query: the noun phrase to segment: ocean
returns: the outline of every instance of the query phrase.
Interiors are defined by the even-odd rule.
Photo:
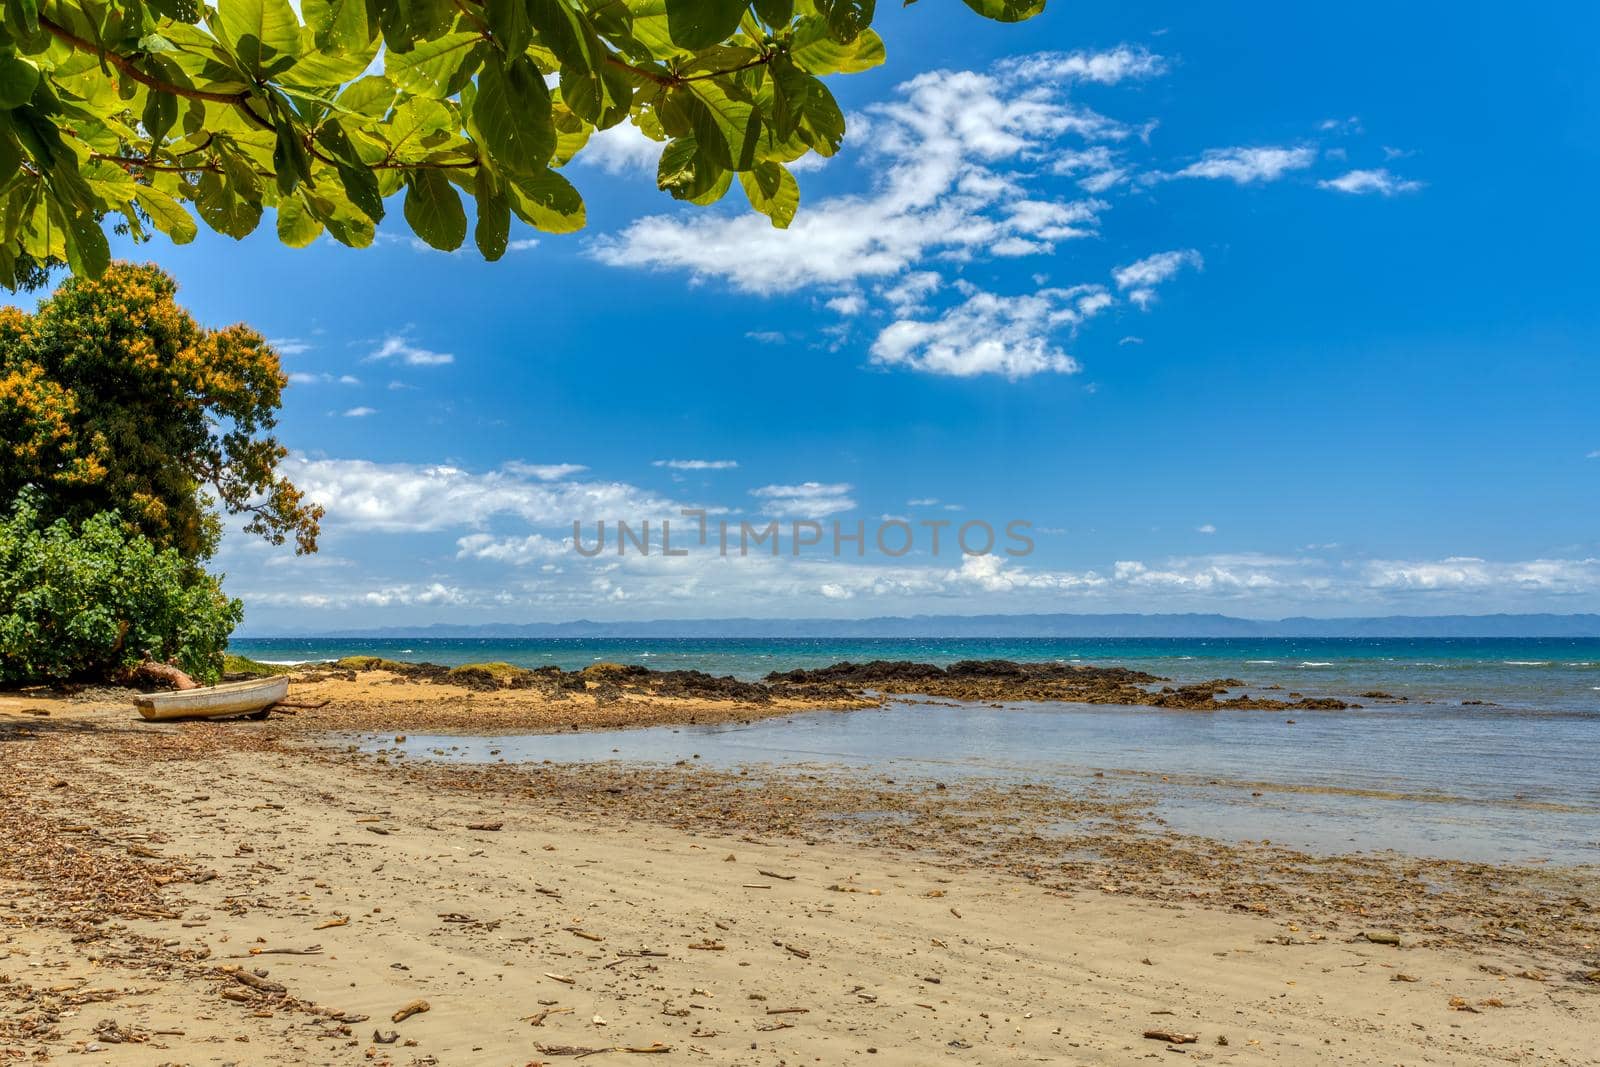
[[[596,639],[255,638],[233,640],[230,650],[269,662],[294,663],[363,655],[455,665],[472,662],[502,661],[526,667],[554,664],[570,671],[598,662],[636,663],[658,669],[695,669],[752,680],[774,671],[823,666],[845,660],[913,660],[944,665],[962,659],[1009,659],[1127,666],[1184,682],[1234,676],[1256,687],[1275,684],[1311,695],[1353,698],[1374,690],[1434,702],[1484,701],[1520,710],[1600,712],[1600,639],[1571,638],[1485,639],[1170,638],[1084,639],[792,639],[788,638]]]
[[[413,758],[483,761],[701,760],[711,766],[772,765],[849,768],[907,776],[995,776],[1063,787],[1124,789],[1174,830],[1233,840],[1264,839],[1323,852],[1394,850],[1415,855],[1490,862],[1600,864],[1600,639],[1318,639],[912,640],[700,639],[592,640],[259,639],[234,641],[234,651],[258,658],[291,663],[360,654],[452,664],[501,660],[525,666],[555,664],[571,670],[604,660],[756,678],[773,671],[851,660],[908,659],[946,664],[960,659],[1052,660],[1132,667],[1184,682],[1227,676],[1310,696],[1337,696],[1365,706],[1341,711],[1183,711],[1065,704],[937,705],[895,702],[881,711],[803,714],[748,723],[525,737],[410,736],[402,747]],[[390,737],[361,738],[369,750],[394,747]],[[1409,699],[1402,703],[1362,697],[1375,690]]]

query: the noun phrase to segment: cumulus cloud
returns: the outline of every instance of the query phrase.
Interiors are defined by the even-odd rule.
[[[648,138],[631,122],[623,122],[604,130],[596,131],[575,158],[575,164],[591,166],[613,175],[655,173],[664,145]]]
[[[1068,289],[1042,289],[1028,296],[1006,297],[980,291],[931,320],[898,319],[881,331],[870,349],[873,363],[904,367],[933,374],[960,377],[994,374],[1013,380],[1047,372],[1069,374],[1080,371],[1079,363],[1051,340],[1058,329],[1076,326],[1103,309],[1110,300],[1102,288],[1089,286]]]
[[[934,70],[899,85],[892,100],[868,106],[850,121],[853,149],[878,177],[869,193],[831,197],[806,205],[788,230],[777,230],[753,214],[650,216],[590,245],[591,254],[610,265],[686,271],[696,278],[716,278],[748,292],[771,294],[896,276],[933,257],[967,257],[986,252],[1014,255],[1048,254],[1058,242],[1092,234],[1102,203],[1053,200],[1025,193],[1022,183],[1032,161],[1064,141],[1116,141],[1130,136],[1129,127],[1068,100],[1058,81],[1081,68],[1080,78],[1110,79],[1113,70],[1158,72],[1158,57],[1128,50],[1101,58],[1049,56],[1003,64],[990,73]]]
[[[1544,559],[1516,562],[1495,562],[1473,557],[1451,557],[1439,561],[1423,562],[1371,561],[1364,565],[1363,574],[1368,586],[1375,589],[1402,592],[1463,591],[1515,591],[1551,594],[1594,592],[1600,589],[1600,559],[1589,558],[1578,560]]]
[[[1131,302],[1146,309],[1155,298],[1156,287],[1172,278],[1186,265],[1199,270],[1203,265],[1203,259],[1197,251],[1191,249],[1161,252],[1115,269],[1112,275],[1118,289],[1123,291]]]
[[[1319,182],[1319,187],[1353,195],[1364,195],[1375,194],[1387,197],[1418,190],[1423,187],[1423,182],[1399,178],[1385,168],[1371,169],[1356,169],[1332,179]]]
[[[699,471],[737,469],[739,464],[734,460],[676,459],[660,459],[653,461],[653,466],[682,471]]]
[[[330,373],[293,372],[288,375],[289,383],[299,385],[308,385],[336,383],[346,385],[360,385],[360,380],[354,376],[348,375],[336,376]]]
[[[763,511],[772,515],[815,520],[854,509],[857,503],[850,496],[853,487],[846,483],[823,483],[809,481],[804,483],[789,485],[775,484],[752,489],[751,494],[763,501]]]
[[[455,359],[453,354],[435,352],[414,344],[407,336],[400,334],[390,334],[384,338],[380,345],[366,357],[366,362],[387,362],[391,361],[411,366],[433,366],[452,364]]]
[[[478,527],[496,516],[514,517],[536,527],[568,527],[575,520],[588,521],[662,514],[677,515],[679,504],[625,483],[601,481],[548,480],[526,465],[514,464],[480,474],[449,465],[381,464],[363,460],[311,459],[295,456],[284,462],[284,471],[309,499],[325,508],[327,525],[357,530],[415,532]]]
[[[359,418],[369,416],[375,414],[377,409],[366,406],[358,406],[347,409],[343,413],[344,417]]]
[[[1226,179],[1240,185],[1276,181],[1290,171],[1305,169],[1316,161],[1316,148],[1301,146],[1297,147],[1233,147],[1209,149],[1203,153],[1201,159],[1167,176],[1179,178]]]

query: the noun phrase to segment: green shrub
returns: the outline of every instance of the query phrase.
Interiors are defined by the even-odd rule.
[[[269,677],[291,673],[293,669],[286,665],[264,663],[237,654],[225,653],[223,657],[222,670],[223,675],[230,678],[237,677]]]
[[[131,530],[116,511],[97,514],[77,524],[62,520],[42,526],[32,494],[23,494],[0,524],[0,685],[72,679],[102,679],[147,660],[172,663],[202,682],[219,678],[226,639],[242,617],[242,604],[223,595],[219,582],[170,548],[160,550],[147,538]]]

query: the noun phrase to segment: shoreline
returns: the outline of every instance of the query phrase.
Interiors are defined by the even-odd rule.
[[[142,724],[125,709],[86,702],[45,717],[22,716],[0,701],[0,801],[13,841],[1,860],[0,984],[17,1007],[0,1021],[0,1050],[117,1048],[118,1062],[567,1063],[565,1050],[611,1049],[598,1062],[623,1062],[661,1042],[660,1062],[759,1064],[868,1057],[887,1063],[1124,1062],[1165,1048],[1220,1061],[1304,1063],[1330,1046],[1360,1062],[1583,1062],[1600,1019],[1600,872],[1318,853],[1177,834],[1108,792],[815,769],[428,764],[351,752],[312,711],[259,723]],[[390,731],[419,730],[410,702],[388,706]],[[419,997],[431,1008],[395,1024],[389,1017]],[[1144,1036],[1145,1030],[1199,1037],[1182,1045]]]

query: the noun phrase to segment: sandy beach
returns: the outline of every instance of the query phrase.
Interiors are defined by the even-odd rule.
[[[1173,1055],[1238,1063],[1595,1063],[1600,1025],[1600,930],[1594,871],[1300,854],[1265,842],[1233,844],[1170,833],[1115,798],[968,781],[896,781],[838,770],[715,771],[695,766],[448,765],[353,749],[350,731],[553,730],[792,714],[795,709],[676,698],[548,701],[529,692],[481,692],[366,673],[296,686],[295,699],[330,704],[257,723],[146,724],[109,698],[0,697],[0,805],[8,837],[0,868],[0,1055],[16,1059],[91,1053],[119,1063],[624,1063],[1124,1063]]]

